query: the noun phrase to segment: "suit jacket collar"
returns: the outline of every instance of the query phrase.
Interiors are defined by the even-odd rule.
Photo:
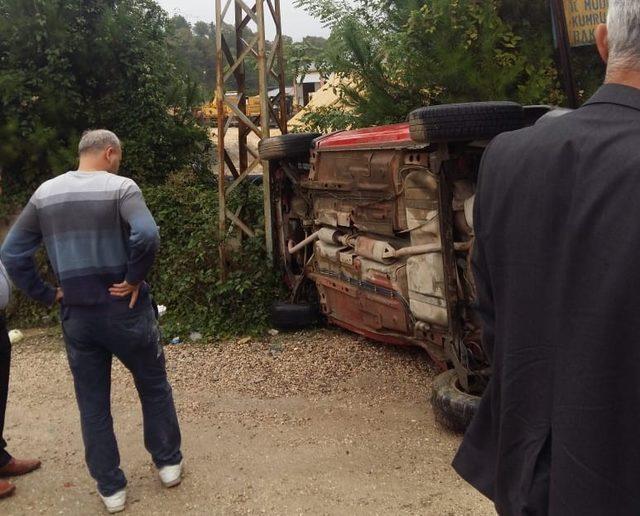
[[[620,84],[611,83],[601,86],[597,92],[583,105],[585,106],[595,104],[615,104],[632,108],[640,111],[640,89]]]

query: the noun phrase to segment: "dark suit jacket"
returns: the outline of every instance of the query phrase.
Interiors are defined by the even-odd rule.
[[[493,377],[453,464],[458,473],[493,501],[500,514],[515,516],[528,514],[577,515],[640,515],[640,90],[613,84],[604,86],[578,111],[530,128],[498,136],[487,149],[480,172],[475,211],[476,236],[475,267],[480,313],[483,319],[485,343],[492,352]]]

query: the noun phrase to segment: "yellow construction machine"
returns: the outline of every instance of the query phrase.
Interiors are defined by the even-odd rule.
[[[206,122],[216,122],[218,117],[217,100],[218,99],[214,98],[211,101],[203,105],[200,109],[200,115],[204,120]],[[260,95],[247,98],[246,111],[247,116],[250,118],[260,117],[261,112],[260,105]],[[225,94],[226,100],[238,106],[239,97],[236,92],[229,92]],[[232,109],[225,103],[225,116],[230,117],[233,113]]]

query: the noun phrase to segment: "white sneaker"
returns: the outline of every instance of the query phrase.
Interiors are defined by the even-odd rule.
[[[107,511],[111,514],[120,512],[125,509],[126,499],[126,490],[123,489],[110,496],[105,497],[100,494],[100,497],[105,505]]]
[[[181,483],[182,477],[183,461],[176,465],[171,465],[162,467],[159,471],[159,475],[162,483],[164,487],[168,488],[176,486]]]

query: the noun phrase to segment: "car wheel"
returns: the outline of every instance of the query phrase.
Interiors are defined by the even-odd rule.
[[[314,325],[318,322],[318,317],[319,313],[317,307],[308,303],[296,303],[277,302],[272,305],[271,314],[271,322],[275,329],[286,331],[294,331],[304,329]]]
[[[308,160],[313,141],[321,135],[317,133],[296,133],[292,134],[288,134],[265,139],[259,143],[259,155],[262,160],[295,159],[301,159]]]
[[[462,391],[459,387],[456,372],[452,369],[440,374],[434,379],[431,398],[431,402],[434,412],[436,421],[448,429],[458,433],[462,433],[466,430],[477,410],[481,398]]]
[[[452,104],[424,107],[413,111],[409,116],[411,138],[416,142],[425,143],[483,140],[490,139],[503,132],[516,130],[525,127],[524,111],[522,105],[512,102],[479,102],[475,103]]]

